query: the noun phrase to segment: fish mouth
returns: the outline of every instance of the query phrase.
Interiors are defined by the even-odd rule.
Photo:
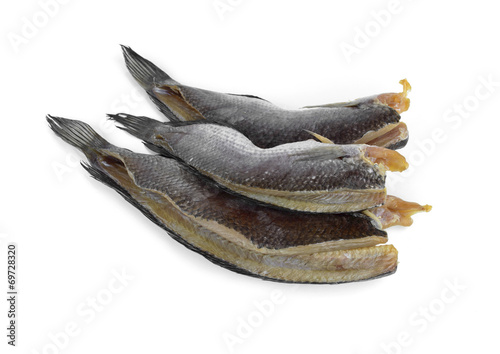
[[[364,150],[364,159],[368,161],[372,164],[376,164],[380,166],[384,169],[393,172],[401,172],[407,169],[409,165],[404,156],[397,152],[393,150],[382,147],[368,145]]]
[[[393,150],[401,148],[405,146],[408,140],[409,136],[407,125],[402,122],[396,122],[394,123],[389,123],[376,130],[366,131],[361,138],[357,139],[352,143],[357,144],[365,144],[388,148]],[[407,96],[409,91],[411,90],[411,86],[406,79],[403,79],[398,82],[403,85],[403,91],[399,93],[385,93],[358,100],[358,101],[381,104],[392,108],[399,114],[408,110],[410,105],[410,100]]]
[[[402,122],[388,124],[379,130],[374,131],[370,131],[366,133],[359,139],[354,142],[354,144],[364,144],[387,148],[394,149],[395,147],[400,148],[406,145],[409,135],[407,125],[403,122]]]
[[[407,96],[407,93],[411,90],[411,86],[406,79],[403,79],[398,82],[403,85],[403,92],[399,93],[387,93],[376,96],[376,100],[382,104],[386,105],[392,108],[398,112],[398,113],[402,113],[408,110],[410,105],[410,100]]]
[[[374,219],[381,228],[385,229],[389,227],[398,225],[405,226],[410,226],[413,222],[412,216],[417,213],[422,212],[430,212],[433,206],[427,205],[421,205],[415,202],[409,202],[397,197],[388,194],[384,205],[366,210],[364,213]]]
[[[356,144],[364,144],[371,145],[393,149],[401,148],[405,146],[408,140],[409,136],[407,125],[403,122],[387,124],[380,129],[366,132],[362,137],[354,142]],[[405,112],[409,107],[410,101],[407,95],[411,88],[409,83],[405,78],[399,82],[403,85],[403,92],[399,93],[389,93],[381,94],[375,97],[375,101],[381,104],[389,106],[399,113]]]

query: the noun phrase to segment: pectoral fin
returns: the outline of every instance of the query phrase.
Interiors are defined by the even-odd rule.
[[[188,102],[182,93],[182,90],[178,86],[174,85],[160,85],[152,88],[152,93],[156,99],[157,99],[167,106],[172,113],[178,118],[183,121],[191,121],[204,120],[205,118],[199,111]]]
[[[304,130],[313,136],[318,140],[323,143],[332,144],[334,144],[334,142],[327,138],[321,135],[308,130]]]

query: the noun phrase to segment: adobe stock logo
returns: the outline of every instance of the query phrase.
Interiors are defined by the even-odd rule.
[[[487,100],[491,100],[497,93],[500,88],[500,82],[495,79],[491,73],[488,76],[477,76],[477,84],[470,89],[470,94],[458,100],[443,112],[441,123],[432,130],[427,138],[421,138],[416,141],[414,150],[406,154],[410,166],[407,170],[400,174],[392,174],[388,176],[386,183],[387,188],[394,190],[399,183],[404,181],[413,175],[418,168],[424,164],[447,140],[456,131],[463,127],[467,120],[478,119],[483,118],[479,115],[475,116],[475,112],[483,106]]]
[[[348,42],[344,41],[340,42],[340,48],[347,62],[351,64],[353,55],[362,53],[360,52],[369,45],[373,39],[381,34],[383,29],[389,27],[395,15],[399,14],[404,10],[400,0],[390,0],[388,3],[386,8],[378,11],[371,11],[370,14],[373,19],[369,21],[363,26],[354,28],[354,35],[352,41]]]
[[[85,328],[87,328],[98,318],[100,313],[104,312],[127,287],[134,278],[134,277],[123,268],[121,270],[113,269],[111,271],[112,277],[108,280],[106,285],[98,291],[92,296],[87,296],[86,299],[78,304],[75,309],[76,315],[73,319],[69,321],[58,331],[52,331],[48,333],[46,342],[40,348],[32,348],[31,354],[56,354],[63,353],[73,343],[75,338],[85,332]]]
[[[379,345],[385,354],[401,354],[405,352],[405,349],[414,344],[418,337],[424,333],[432,324],[436,322],[448,312],[452,311],[452,306],[467,288],[467,287],[456,278],[452,280],[448,279],[444,279],[443,286],[438,295],[423,305],[421,305],[412,313],[408,319],[408,329],[399,332],[394,340],[387,342],[383,342]]]
[[[224,21],[227,13],[232,13],[242,2],[242,0],[214,0],[212,4],[213,7],[218,16],[221,21]]]
[[[255,330],[264,324],[265,320],[273,315],[278,304],[279,306],[286,302],[287,298],[280,290],[275,289],[271,293],[268,299],[264,299],[260,301],[254,301],[255,310],[251,312],[244,318],[240,316],[238,318],[238,323],[235,331],[232,333],[228,331],[224,332],[222,336],[227,348],[230,353],[234,353],[237,344],[242,344],[251,337]]]
[[[21,18],[22,23],[18,32],[8,32],[7,37],[15,53],[18,53],[21,46],[28,44],[30,40],[34,38],[39,34],[40,30],[47,26],[52,18],[56,17],[59,12],[61,6],[66,4],[71,0],[40,0],[38,2],[39,10],[35,12],[30,16]]]

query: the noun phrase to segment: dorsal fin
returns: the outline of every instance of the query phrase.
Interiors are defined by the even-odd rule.
[[[250,98],[261,100],[266,102],[270,102],[269,101],[258,96],[246,94],[239,94],[227,93],[228,95],[237,96],[245,97]]]
[[[315,105],[301,107],[304,109],[317,108],[326,108],[345,107],[352,107],[350,108],[358,107],[360,103],[359,100],[352,100],[354,101],[335,103],[325,104],[319,105]]]
[[[334,144],[334,142],[327,138],[321,135],[305,129],[305,131],[312,135],[313,136],[319,141],[323,143],[332,144]]]

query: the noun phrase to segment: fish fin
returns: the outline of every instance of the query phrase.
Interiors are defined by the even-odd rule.
[[[127,68],[136,81],[146,90],[149,91],[158,83],[166,83],[175,84],[176,81],[154,64],[141,56],[129,47],[122,45],[121,46]]]
[[[124,113],[120,113],[116,114],[107,114],[109,119],[117,122],[123,126],[118,126],[118,128],[123,130],[136,137],[143,140],[150,140],[155,128],[159,125],[165,123],[147,117],[141,116],[135,116]]]
[[[163,106],[168,108],[172,115],[177,118],[178,121],[192,121],[205,120],[204,115],[188,101],[184,95],[180,86],[167,84],[159,84],[152,88],[151,92],[151,96],[154,96],[158,100],[153,102],[158,105],[158,101]],[[170,115],[166,116],[170,118]]]
[[[91,175],[91,177],[100,182],[113,189],[114,189],[126,199],[133,204],[133,202],[137,202],[131,198],[130,194],[123,188],[112,178],[104,171],[97,167],[91,164],[82,161],[81,164],[84,169]]]
[[[355,108],[353,107],[357,107],[361,104],[356,100],[348,102],[333,103],[320,105],[315,105],[301,107],[304,109],[315,108],[326,108],[345,107],[350,107]]]
[[[147,91],[147,93],[150,99],[159,111],[171,122],[177,122],[181,121],[179,119],[171,109],[156,97],[156,95],[152,92]]]
[[[266,102],[270,102],[269,101],[258,96],[246,94],[238,94],[226,93],[229,95],[233,96],[237,96],[251,98],[261,100]]]
[[[341,149],[326,149],[322,146],[318,146],[317,148],[310,149],[292,154],[291,155],[296,157],[295,161],[299,162],[300,161],[324,161],[328,160],[341,159],[345,157],[349,157],[351,155]]]
[[[138,54],[129,47],[121,45],[127,68],[136,81],[145,89],[149,97],[159,111],[167,117],[171,121],[179,121],[179,119],[172,110],[155,95],[153,91],[154,87],[160,84],[178,84],[171,77],[154,64]]]
[[[306,129],[304,130],[313,136],[321,142],[324,143],[330,144],[334,144],[334,142],[327,138],[319,134],[313,132],[309,130]]]
[[[377,228],[382,229],[383,227],[382,223],[378,217],[369,210],[365,210],[361,212],[370,218],[372,222],[373,223],[375,224]]]
[[[110,143],[103,138],[89,125],[80,121],[47,115],[46,118],[50,127],[56,135],[69,144],[79,149],[86,154],[97,149],[108,148],[112,146]]]
[[[150,150],[158,154],[168,158],[172,158],[176,160],[181,161],[178,157],[173,154],[166,149],[160,146],[154,144],[150,142],[144,141],[143,140],[143,144]]]
[[[97,166],[83,162],[81,162],[82,167],[91,175],[91,177],[116,191],[118,193],[128,202],[138,209],[140,212],[157,225],[169,232],[172,232],[166,228],[160,220],[154,216],[152,212],[132,197],[132,196],[128,191],[112,178],[109,174],[102,170]]]
[[[145,89],[154,104],[170,121],[192,120],[205,119],[200,113],[186,101],[181,92],[176,81],[154,64],[138,54],[129,47],[121,45],[127,68],[136,81]]]

